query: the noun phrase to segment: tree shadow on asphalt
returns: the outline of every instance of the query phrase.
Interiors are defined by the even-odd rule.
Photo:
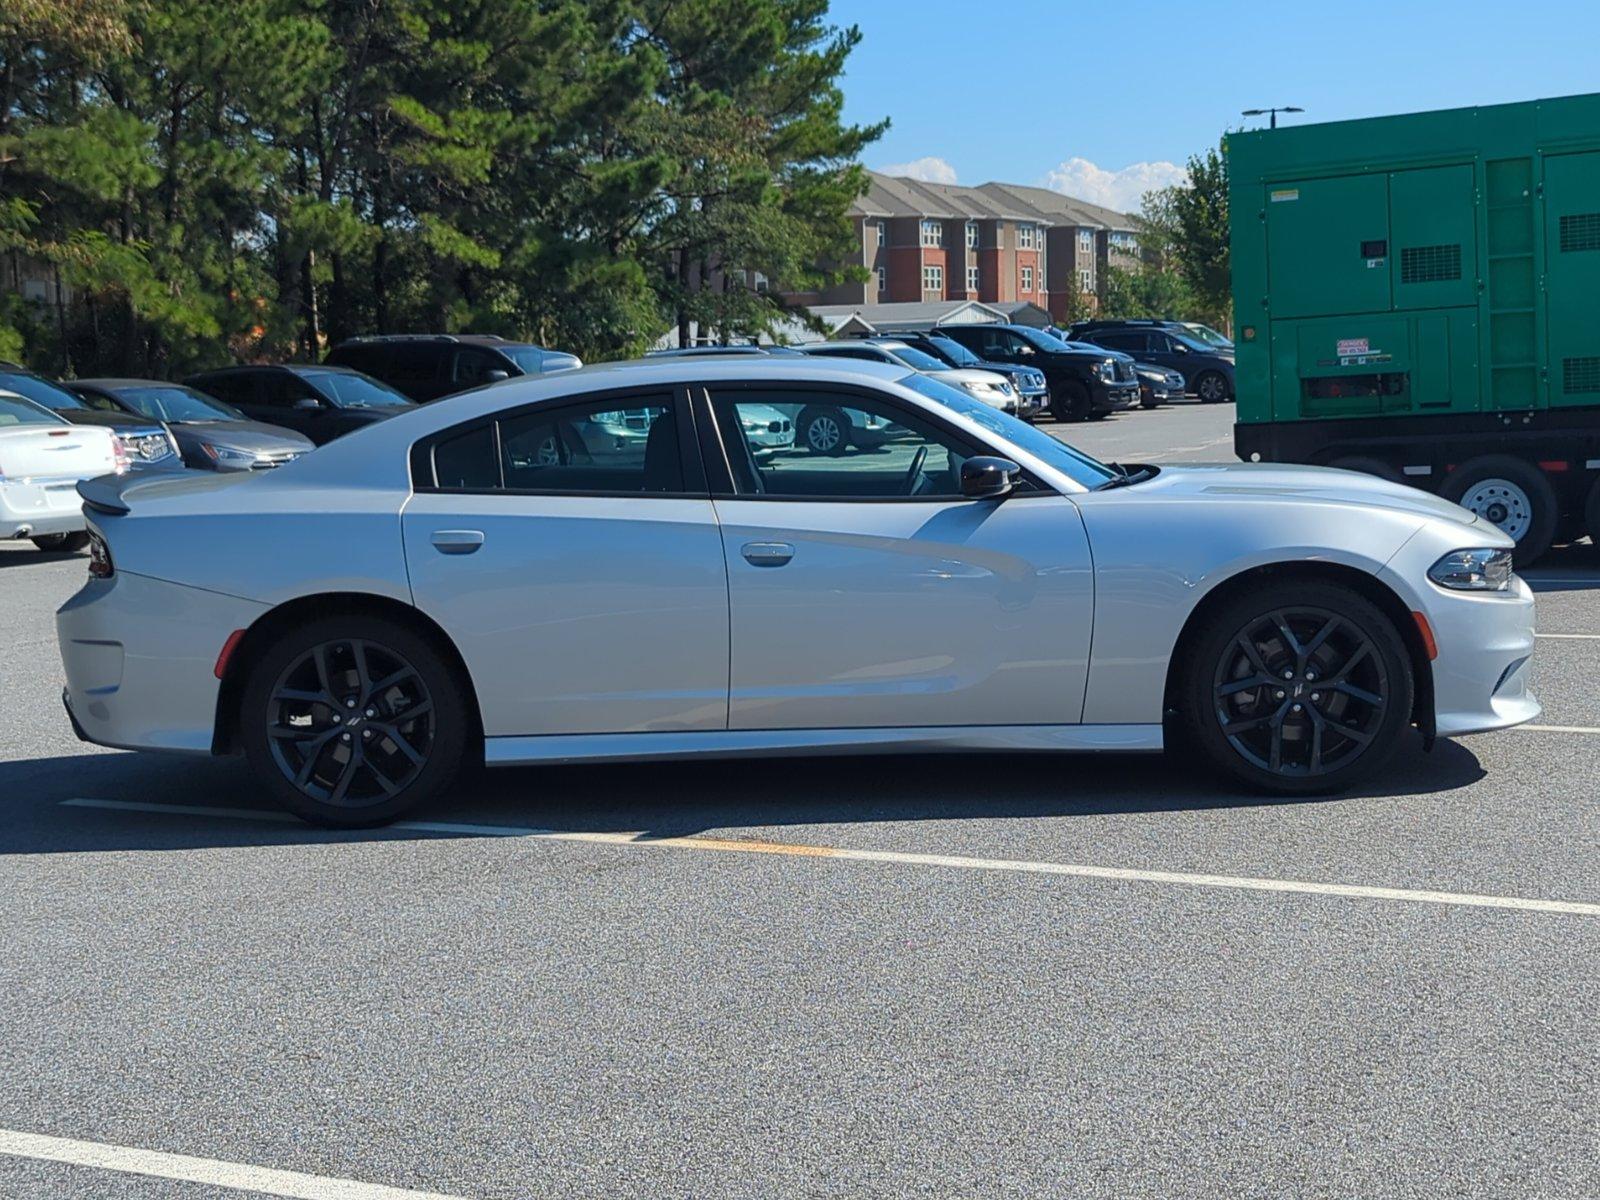
[[[1467,788],[1486,776],[1471,750],[1447,740],[1427,754],[1413,735],[1375,781],[1342,796],[1287,799],[1245,793],[1213,780],[1191,763],[1150,755],[947,755],[793,758],[516,768],[474,773],[448,798],[410,815],[412,820],[568,831],[631,832],[646,837],[685,836],[709,831],[902,822],[1059,818],[1338,803],[1361,798],[1415,796]],[[284,821],[65,806],[62,801],[78,798],[145,804],[272,810],[241,760],[190,760],[122,753],[84,755],[0,763],[0,855],[297,844],[458,836],[411,829],[332,831]]]

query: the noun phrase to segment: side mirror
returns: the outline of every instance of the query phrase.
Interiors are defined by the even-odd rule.
[[[1171,344],[1172,351],[1178,354],[1187,354],[1190,352],[1188,347],[1182,343],[1174,341]]]
[[[961,493],[968,498],[977,499],[1002,497],[1010,492],[1020,471],[1019,465],[1011,460],[993,456],[977,456],[964,460],[959,473]]]
[[[320,412],[326,407],[323,401],[314,397],[301,397],[293,402],[291,407],[292,411],[305,412]]]
[[[503,369],[496,368],[487,371],[484,377],[486,382],[497,382],[505,380],[511,377],[509,372]]]

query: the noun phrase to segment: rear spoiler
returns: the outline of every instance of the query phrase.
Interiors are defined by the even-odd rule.
[[[86,508],[108,515],[127,515],[131,510],[127,497],[128,493],[155,480],[128,474],[108,474],[78,482],[76,489]]]

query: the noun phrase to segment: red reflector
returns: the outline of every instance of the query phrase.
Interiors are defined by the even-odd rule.
[[[1569,468],[1570,464],[1565,461],[1544,461],[1540,460],[1538,464],[1540,468],[1548,472],[1566,472]]]
[[[219,653],[214,669],[215,677],[220,680],[225,677],[231,657],[245,634],[246,630],[240,629],[234,631],[228,636]]]
[[[1425,615],[1419,611],[1413,611],[1412,615],[1424,645],[1429,662],[1436,660],[1438,653],[1437,643],[1430,625]]]

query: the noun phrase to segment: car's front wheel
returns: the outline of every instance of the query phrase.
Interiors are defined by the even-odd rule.
[[[1189,645],[1175,708],[1185,740],[1225,774],[1253,789],[1282,794],[1306,795],[1342,791],[1384,763],[1393,753],[1411,719],[1414,683],[1410,657],[1394,622],[1362,595],[1335,583],[1287,581],[1243,592],[1202,616],[1206,623]]]
[[[453,669],[427,640],[405,626],[383,616],[354,614],[318,619],[284,633],[254,662],[245,688],[239,728],[246,754],[255,772],[283,806],[314,823],[340,827],[363,827],[387,822],[447,790],[462,765],[469,734],[466,697]]]

